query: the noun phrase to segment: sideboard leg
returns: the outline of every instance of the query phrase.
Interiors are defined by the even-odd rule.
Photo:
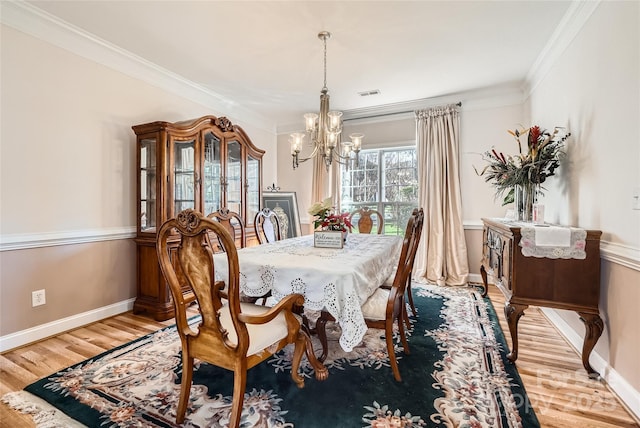
[[[529,305],[513,304],[506,302],[504,310],[508,325],[512,341],[512,348],[511,352],[507,356],[508,360],[512,362],[516,362],[518,355],[518,335],[517,328],[520,317],[524,315],[524,311]]]
[[[483,264],[482,266],[481,264],[480,271],[482,277],[483,285],[483,291],[482,296],[483,298],[487,296],[488,292],[488,279],[486,270]]]
[[[604,327],[601,317],[597,314],[581,312],[578,312],[581,320],[585,324],[586,332],[582,352],[582,359],[583,365],[591,379],[599,379],[599,374],[591,366],[589,362],[590,355],[594,347],[602,333]]]

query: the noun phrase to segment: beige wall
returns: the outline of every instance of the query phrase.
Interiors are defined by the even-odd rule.
[[[0,252],[0,337],[135,297],[135,247],[130,238],[110,241],[115,235],[129,237],[135,232],[135,136],[130,126],[157,120],[179,121],[211,114],[222,116],[226,114],[214,106],[201,104],[104,66],[2,24],[1,76],[2,80],[0,147],[0,229],[3,247],[9,242],[18,243],[13,249],[54,244],[45,248],[6,250]],[[233,122],[243,127],[257,147],[267,150],[264,160],[264,178],[267,184],[276,177],[275,133],[229,116]],[[31,308],[31,292],[45,288],[47,305]],[[89,244],[73,244],[87,236],[94,236],[98,242]]]
[[[637,256],[640,252],[640,210],[632,210],[633,188],[640,186],[640,27],[640,2],[601,2],[578,34],[557,59],[547,73],[533,78],[531,95],[527,101],[532,123],[548,126],[563,125],[573,133],[568,147],[569,162],[562,170],[558,179],[552,182],[544,199],[546,220],[601,230],[605,248],[601,279],[601,313],[605,322],[605,331],[595,349],[636,393],[636,405],[640,386],[640,344],[638,304],[640,300],[640,262]],[[574,314],[562,311],[560,315],[580,337],[584,337],[584,327]],[[615,262],[617,251],[636,255],[629,268]]]
[[[1,261],[0,278],[0,299],[2,306],[0,313],[0,336],[65,318],[123,301],[135,297],[135,243],[130,239],[19,250],[0,252]],[[31,308],[31,291],[46,289],[46,305]]]

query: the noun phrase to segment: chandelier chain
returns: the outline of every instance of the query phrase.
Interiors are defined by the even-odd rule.
[[[323,38],[324,48],[324,84],[323,89],[327,89],[327,44],[326,37]]]

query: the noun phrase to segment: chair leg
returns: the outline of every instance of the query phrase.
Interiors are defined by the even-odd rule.
[[[291,376],[293,380],[299,388],[304,388],[304,379],[299,373],[299,367],[301,362],[302,356],[305,351],[305,337],[304,332],[300,330],[296,338],[291,371]]]
[[[395,380],[399,382],[402,380],[400,374],[394,348],[393,337],[393,320],[387,320],[385,323],[385,336],[386,342],[390,363],[393,373]]]
[[[411,276],[411,272],[409,275],[406,291],[407,289],[407,293],[408,299],[411,309],[413,316],[417,316],[417,313],[413,299],[412,291],[411,286],[412,281]]]
[[[403,310],[402,317],[403,321],[407,329],[410,330],[411,328],[411,324],[409,319],[408,312],[406,307],[406,303],[403,303],[403,307],[402,312]]]
[[[192,384],[193,368],[194,358],[188,356],[188,351],[183,348],[182,353],[183,367],[180,394],[178,405],[176,412],[176,423],[181,425],[184,421],[187,407],[189,401],[191,384]]]
[[[239,362],[239,366],[234,369],[234,385],[232,403],[232,407],[229,424],[229,428],[239,428],[241,417],[246,386],[247,371],[246,360]]]
[[[402,319],[401,320],[402,315],[401,314],[397,321],[398,323],[398,327],[401,339],[401,342],[403,346],[404,351],[405,355],[410,353],[405,331]]]

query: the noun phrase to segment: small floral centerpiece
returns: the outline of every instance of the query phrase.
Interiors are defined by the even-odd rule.
[[[335,207],[331,203],[332,198],[330,197],[321,202],[317,202],[310,207],[308,211],[309,214],[315,217],[314,222],[314,229],[340,231],[344,232],[351,231],[352,225],[349,219],[349,213],[336,213]]]
[[[514,155],[506,155],[493,149],[484,153],[482,158],[488,163],[478,174],[485,177],[485,181],[492,183],[496,191],[496,198],[503,197],[503,205],[514,202],[514,198],[517,194],[517,189],[524,189],[525,209],[534,203],[538,192],[542,191],[542,185],[548,177],[553,175],[566,155],[564,148],[565,141],[572,134],[560,132],[563,128],[555,127],[552,133],[537,126],[507,131],[516,139],[518,146],[518,153]],[[526,139],[526,151],[523,151],[523,145],[520,138]]]

